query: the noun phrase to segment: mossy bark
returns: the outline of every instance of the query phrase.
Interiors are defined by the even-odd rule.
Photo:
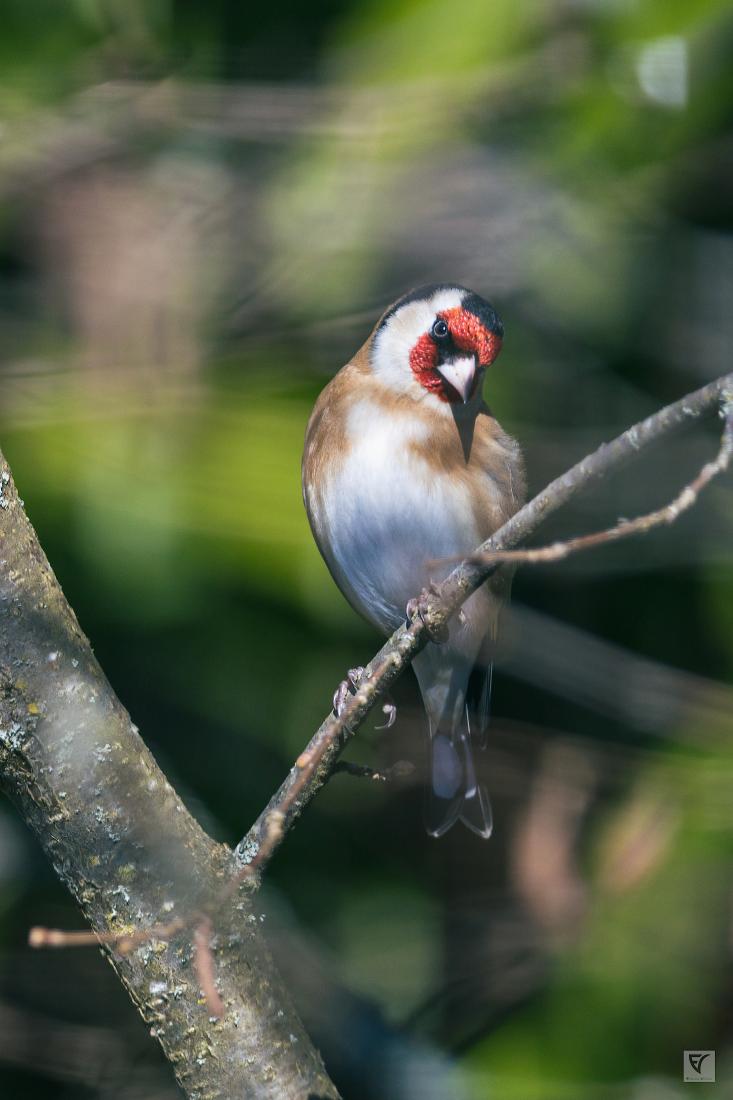
[[[102,672],[56,580],[23,509],[4,458],[0,454],[0,782],[38,838],[52,864],[96,932],[133,932],[209,909],[236,869],[232,851],[208,838],[164,777]],[[211,1019],[194,971],[191,927],[168,939],[148,940],[124,955],[105,949],[115,969],[172,1065],[179,1082],[189,1098],[297,1099],[338,1096],[292,1005],[259,931],[252,892],[240,891],[215,913],[213,946],[218,986],[226,1011],[220,1020]]]

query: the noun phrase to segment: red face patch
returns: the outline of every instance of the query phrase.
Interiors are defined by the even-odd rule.
[[[501,349],[502,341],[498,335],[486,329],[477,316],[469,311],[458,307],[451,310],[445,311],[439,315],[448,325],[453,342],[460,350],[475,354],[479,367],[488,367],[495,360]]]
[[[410,351],[410,366],[417,379],[424,388],[437,394],[442,400],[447,400],[443,377],[437,372],[438,355],[439,357],[438,346],[429,334],[424,333]]]
[[[453,345],[461,351],[475,355],[478,367],[485,368],[493,362],[501,349],[502,341],[500,337],[486,329],[475,315],[460,307],[438,313],[437,318],[444,320],[448,327]],[[424,333],[410,351],[410,366],[417,379],[423,387],[445,401],[454,402],[460,400],[453,389],[447,385],[437,369],[439,358],[439,345],[429,333]]]

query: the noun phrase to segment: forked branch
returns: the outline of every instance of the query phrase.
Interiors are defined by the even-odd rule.
[[[683,488],[670,503],[658,509],[632,519],[623,519],[612,527],[585,535],[558,541],[543,547],[520,550],[481,552],[462,558],[446,559],[450,561],[467,561],[478,565],[508,562],[518,564],[536,564],[560,561],[577,552],[597,547],[636,535],[645,534],[657,527],[671,524],[694,505],[703,489],[718,475],[728,469],[733,453],[733,405],[727,403],[721,409],[724,426],[718,453],[714,460],[705,464],[694,479]]]
[[[237,858],[245,865],[256,859],[258,871],[264,867],[305,806],[328,779],[343,748],[396,679],[434,634],[438,634],[458,608],[503,561],[532,562],[558,560],[577,550],[622,538],[674,520],[695,502],[700,491],[730,463],[733,442],[733,374],[727,374],[634,425],[611,442],[603,444],[537,494],[473,554],[458,565],[430,597],[423,614],[396,630],[367,666],[354,694],[348,697],[339,715],[330,712],[277,792],[236,849]],[[514,550],[515,545],[528,539],[550,515],[583,490],[642,453],[656,441],[718,408],[725,419],[723,436],[717,457],[665,508],[600,532],[536,550]],[[271,814],[280,814],[278,843],[266,842]]]

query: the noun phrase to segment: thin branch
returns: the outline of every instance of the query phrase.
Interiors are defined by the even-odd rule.
[[[113,946],[119,954],[125,955],[136,947],[153,939],[168,940],[186,928],[189,922],[180,917],[170,922],[157,925],[131,933],[82,931],[69,931],[38,926],[31,928],[28,935],[28,945],[33,948],[63,948],[88,946],[97,944]]]
[[[387,783],[411,775],[415,769],[414,763],[407,761],[399,761],[390,767],[382,771],[376,770],[366,765],[362,765],[355,762],[339,760],[335,764],[331,774],[342,773],[358,778],[365,778],[373,781]]]
[[[212,921],[208,918],[203,918],[196,927],[194,935],[194,964],[200,987],[204,995],[210,1015],[220,1020],[225,1011],[224,1005],[216,985],[216,968],[210,945],[213,929]]]
[[[394,681],[429,640],[431,634],[439,633],[459,606],[488,578],[500,562],[487,556],[506,552],[527,539],[547,518],[578,493],[637,456],[656,441],[709,413],[714,407],[733,403],[733,374],[728,374],[654,413],[599,448],[549,484],[509,520],[469,558],[456,567],[422,606],[422,615],[397,629],[368,665],[355,693],[346,700],[339,716],[330,712],[281,786],[236,849],[236,857],[245,867],[254,863],[261,872],[306,805],[327,780],[344,746]],[[280,814],[277,841],[269,839],[269,822],[272,814]]]
[[[657,527],[675,522],[681,515],[695,504],[701,491],[718,475],[726,471],[733,456],[733,406],[727,405],[723,408],[724,427],[718,454],[714,460],[705,464],[696,477],[682,489],[672,501],[661,508],[630,520],[624,519],[612,527],[586,535],[559,541],[543,547],[520,550],[496,551],[471,555],[467,558],[463,557],[444,558],[433,561],[430,565],[446,564],[465,560],[474,564],[491,564],[508,562],[522,564],[550,563],[562,560],[576,552],[593,548],[639,534],[644,534]]]

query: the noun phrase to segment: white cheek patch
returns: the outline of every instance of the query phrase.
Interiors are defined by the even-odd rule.
[[[456,288],[448,288],[437,291],[428,299],[408,302],[389,318],[375,338],[372,351],[372,367],[381,380],[393,389],[403,392],[413,389],[415,396],[424,397],[426,392],[413,375],[410,366],[410,352],[422,335],[429,331],[438,313],[460,307],[467,291]]]

